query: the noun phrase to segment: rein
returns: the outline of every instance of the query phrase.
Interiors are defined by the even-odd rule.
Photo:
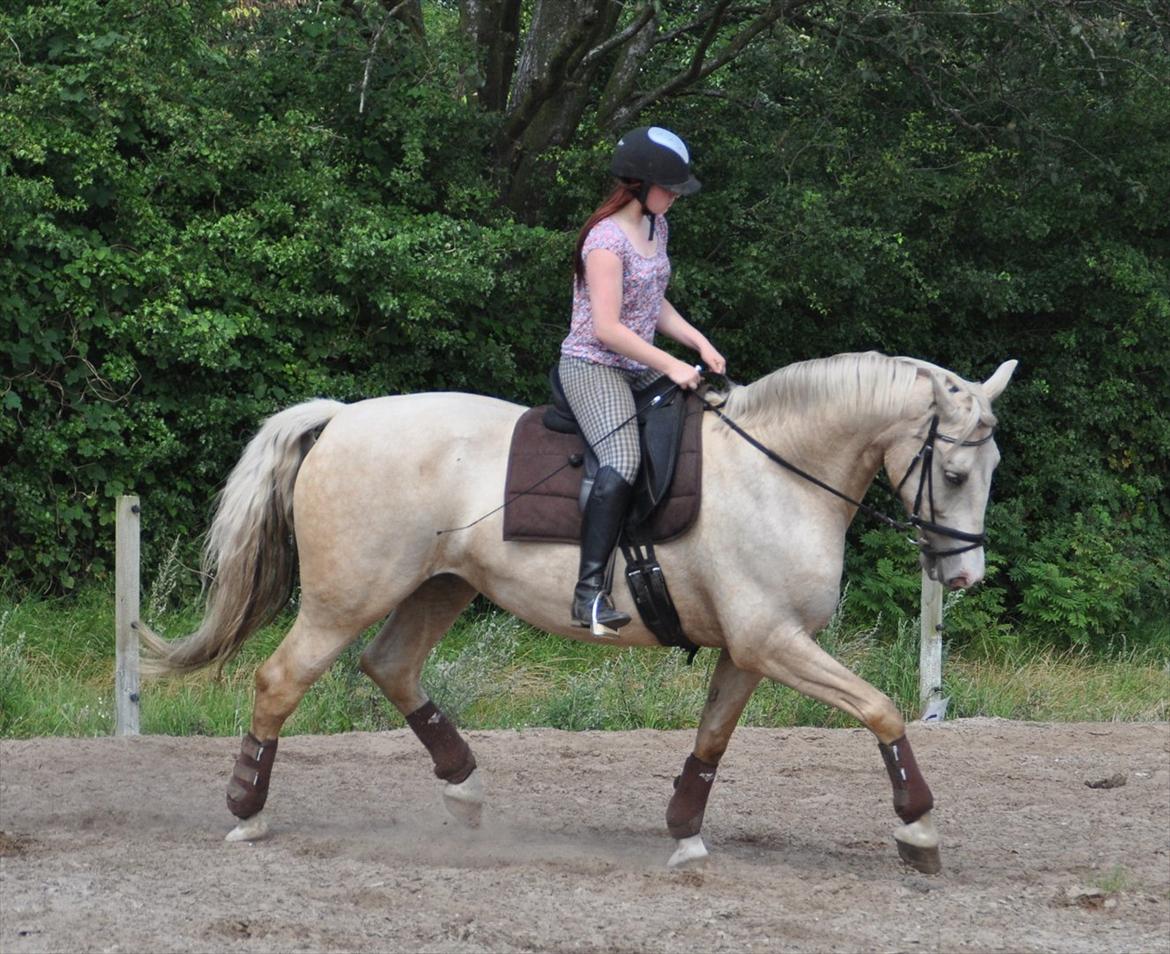
[[[965,532],[920,517],[924,493],[932,519],[935,511],[933,488],[933,455],[935,441],[941,441],[966,446],[980,446],[992,439],[995,430],[977,441],[961,441],[938,431],[939,417],[934,415],[926,438],[894,492],[898,494],[916,467],[921,463],[920,476],[913,509],[908,521],[898,520],[861,501],[856,500],[788,461],[759,441],[721,411],[718,405],[708,403],[705,409],[713,412],[732,430],[769,459],[805,480],[859,509],[871,517],[901,532],[913,529],[936,534],[969,544],[945,550],[935,550],[923,536],[916,542],[922,553],[932,558],[948,556],[979,548],[986,543],[986,534]]]

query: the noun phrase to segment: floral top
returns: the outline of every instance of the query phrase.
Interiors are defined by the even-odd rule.
[[[656,254],[648,258],[639,253],[613,218],[603,219],[590,230],[582,247],[582,257],[586,258],[591,250],[602,248],[611,251],[620,258],[622,265],[622,301],[619,321],[646,341],[652,343],[671,272],[667,251],[668,228],[665,217],[659,214],[655,220]],[[575,282],[570,332],[562,343],[561,354],[592,362],[633,371],[643,371],[645,365],[607,349],[595,336],[587,282]]]

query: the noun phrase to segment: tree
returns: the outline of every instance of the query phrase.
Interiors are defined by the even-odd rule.
[[[462,0],[459,24],[477,59],[473,95],[482,109],[500,116],[497,156],[503,169],[502,200],[520,213],[534,211],[535,184],[545,165],[548,152],[571,144],[584,123],[611,138],[636,121],[647,108],[691,91],[718,70],[735,60],[780,20],[794,16],[812,0],[773,0],[735,4],[725,0],[708,3],[660,3],[649,0],[633,5],[614,0],[536,0],[524,19],[521,0]],[[526,19],[527,28],[521,36],[521,22]]]

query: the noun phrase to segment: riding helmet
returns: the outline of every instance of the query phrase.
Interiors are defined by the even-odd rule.
[[[646,185],[658,185],[680,195],[690,195],[699,191],[701,184],[694,176],[691,170],[689,150],[681,138],[669,130],[656,126],[646,126],[634,129],[622,136],[616,147],[611,164],[611,173],[618,178],[639,180]]]

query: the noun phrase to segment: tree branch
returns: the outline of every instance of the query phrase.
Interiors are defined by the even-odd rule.
[[[787,2],[773,1],[751,22],[723,46],[718,55],[708,62],[704,60],[728,4],[722,3],[711,15],[711,21],[699,46],[687,67],[656,88],[639,96],[630,104],[617,111],[615,118],[622,120],[639,112],[651,104],[672,95],[706,77],[737,57],[756,36],[776,22],[782,15],[788,15],[813,0],[791,0]]]
[[[585,69],[612,50],[625,43],[639,32],[649,22],[654,18],[656,11],[653,3],[646,3],[638,13],[633,21],[625,29],[614,35],[588,52],[580,63],[581,68]]]
[[[413,0],[402,0],[389,11],[376,31],[371,42],[369,54],[366,60],[360,91],[359,104],[359,115],[363,114],[367,90],[376,49],[381,36],[384,30],[389,23],[399,12],[410,4]]]

